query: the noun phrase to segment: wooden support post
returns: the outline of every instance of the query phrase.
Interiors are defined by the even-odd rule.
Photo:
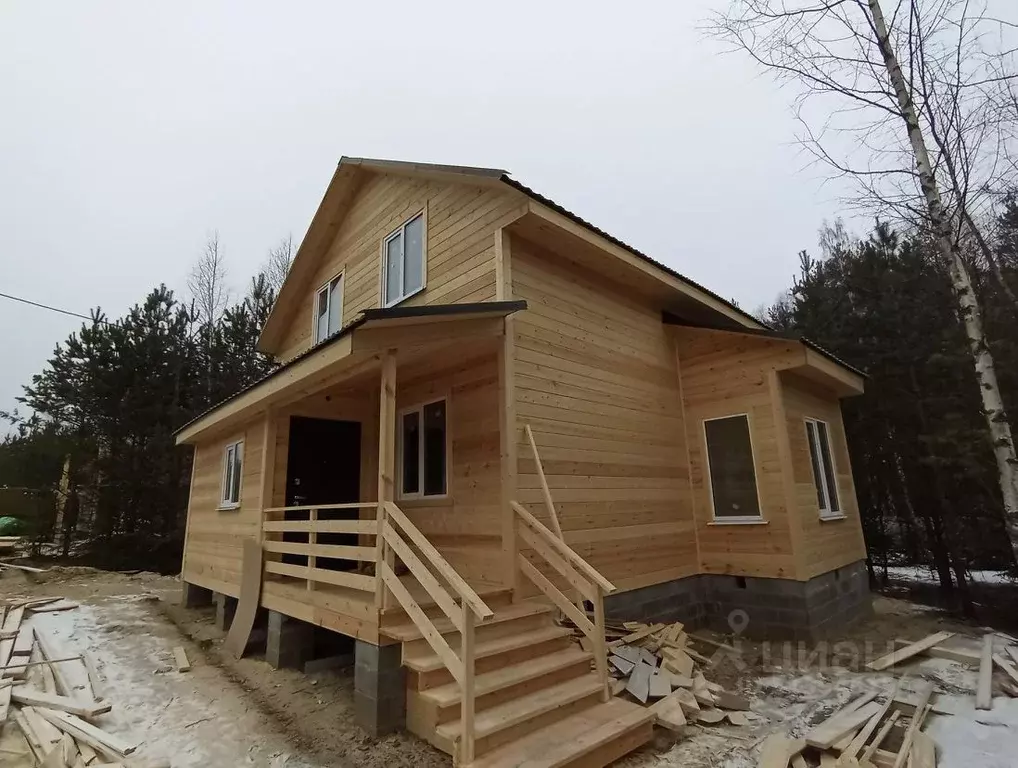
[[[513,321],[511,317],[505,319],[505,333],[498,350],[500,455],[500,500],[502,525],[503,584],[513,591],[513,601],[518,599],[519,574],[516,565],[516,555],[518,551],[516,532],[516,515],[510,504],[515,500],[517,488],[517,427],[515,411],[514,378],[514,332]]]
[[[308,572],[307,589],[309,592],[314,590],[314,582],[312,578],[313,569],[317,568],[317,559],[315,555],[311,554],[314,550],[314,547],[317,543],[317,532],[312,524],[308,534],[309,551],[307,564],[308,568]],[[319,509],[315,508],[309,511],[309,521],[313,523],[318,520]]]
[[[611,695],[610,683],[607,666],[607,653],[605,633],[606,629],[606,624],[604,608],[604,589],[599,585],[594,585],[597,593],[597,598],[594,602],[595,630],[592,642],[596,667],[603,686],[602,700],[606,702],[610,700]]]
[[[395,439],[396,419],[395,406],[396,384],[396,349],[389,349],[383,354],[380,382],[379,419],[378,497],[377,518],[378,528],[376,540],[376,609],[380,611],[391,603],[391,596],[382,579],[378,578],[378,564],[385,563],[392,569],[394,564],[394,560],[391,548],[386,545],[383,534],[386,521],[386,512],[385,503],[395,500]]]
[[[475,616],[465,601],[462,607],[462,627],[460,657],[462,668],[461,703],[461,746],[458,765],[469,765],[473,762],[475,733],[474,719],[475,709],[475,697],[474,628]]]
[[[264,510],[273,507],[273,485],[275,466],[276,440],[276,415],[274,409],[269,409],[265,412],[262,435],[263,440],[260,467],[259,501],[260,521],[257,535],[259,542],[265,541],[262,526],[266,519],[266,514]]]

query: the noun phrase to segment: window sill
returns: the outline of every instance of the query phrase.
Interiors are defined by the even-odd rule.
[[[238,501],[238,503],[226,504],[221,504],[217,507],[217,511],[236,511],[240,509],[241,505]]]
[[[819,519],[822,522],[829,522],[833,521],[846,520],[847,516],[843,514],[838,514],[836,515],[820,515]]]
[[[770,522],[762,518],[752,518],[732,519],[728,520],[715,518],[707,524],[710,526],[740,525],[766,525]]]
[[[397,499],[397,504],[409,506],[448,506],[451,502],[451,496],[447,495],[401,498]]]
[[[397,306],[416,296],[424,291],[427,285],[425,285],[408,294],[397,299],[391,302],[381,304],[383,308],[392,308]]]

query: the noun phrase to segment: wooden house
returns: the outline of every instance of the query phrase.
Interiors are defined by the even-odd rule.
[[[865,552],[839,400],[862,391],[863,375],[807,341],[775,333],[733,305],[519,183],[502,170],[342,158],[310,226],[258,344],[281,363],[271,374],[181,428],[176,439],[195,448],[182,576],[190,600],[213,591],[225,613],[241,589],[244,540],[258,541],[263,555],[260,604],[268,611],[270,647],[300,636],[308,624],[355,638],[357,718],[376,734],[402,724],[453,755],[459,765],[516,765],[523,755],[545,755],[533,765],[604,764],[647,740],[647,711],[608,696],[603,656],[595,663],[552,621],[550,605],[565,612],[602,649],[604,618],[679,619],[768,635],[816,636],[833,630],[866,611]]]

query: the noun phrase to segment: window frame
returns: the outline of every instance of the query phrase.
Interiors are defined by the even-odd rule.
[[[701,425],[704,449],[704,463],[712,517],[711,524],[716,525],[747,525],[766,523],[760,492],[758,467],[756,463],[755,446],[753,440],[753,424],[749,412],[738,412],[702,419]],[[708,422],[742,417],[746,422],[751,456],[758,513],[757,515],[717,516],[712,474],[710,463],[710,455],[707,428]]]
[[[810,470],[814,480],[814,487],[818,492],[823,494],[825,505],[821,505],[817,498],[818,513],[821,520],[837,520],[845,518],[840,491],[837,487],[837,471],[833,448],[831,441],[831,424],[825,420],[813,417],[804,417],[804,422],[806,433],[807,451],[809,455]],[[819,424],[824,425],[827,442],[827,454],[830,460],[830,474],[835,483],[835,493],[838,509],[834,510],[831,505],[831,496],[824,465],[824,454],[820,444],[821,438]],[[811,428],[817,449],[817,465],[819,469],[819,479],[815,470],[812,453]]]
[[[219,510],[235,510],[240,508],[243,494],[243,485],[244,439],[237,439],[226,444],[223,449],[223,456],[221,472],[221,488]],[[231,498],[232,490],[233,470],[235,464],[236,470],[239,474],[236,485],[237,490],[236,499]],[[231,461],[231,451],[233,456],[236,461]]]
[[[312,347],[329,339],[341,330],[343,326],[343,312],[345,308],[345,268],[316,288],[314,295],[312,321]],[[318,338],[318,324],[321,294],[325,292],[327,301],[326,314],[331,311],[331,287],[336,281],[340,281],[340,304],[339,327],[331,331],[323,338]]]
[[[382,240],[380,251],[380,275],[379,290],[380,306],[387,308],[395,306],[424,291],[427,286],[428,238],[428,212],[426,206],[402,221],[399,227],[389,232]],[[400,296],[391,300],[386,297],[388,272],[388,262],[387,253],[388,243],[399,235],[401,239],[401,282],[404,275],[406,258],[405,245],[406,240],[405,231],[407,226],[420,217],[422,226],[421,239],[421,286],[408,293],[402,293],[402,285]]]
[[[398,500],[427,502],[446,500],[450,497],[450,476],[452,460],[452,441],[450,437],[451,425],[450,396],[446,393],[398,410],[396,422],[396,494]],[[445,492],[441,494],[424,494],[425,455],[424,434],[424,408],[441,402],[445,405],[445,444],[444,448],[445,460]],[[404,452],[403,447],[403,417],[410,413],[417,413],[419,426],[418,439],[418,491],[414,493],[404,493],[403,486]]]

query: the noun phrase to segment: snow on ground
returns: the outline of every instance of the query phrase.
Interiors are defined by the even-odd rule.
[[[175,629],[162,622],[146,596],[109,597],[98,604],[83,603],[75,610],[33,615],[30,626],[39,627],[69,653],[89,652],[97,661],[100,673],[106,681],[103,693],[115,705],[112,712],[97,719],[99,727],[141,745],[136,755],[142,764],[168,764],[176,768],[238,768],[245,766],[268,768],[324,768],[319,764],[294,755],[293,747],[216,667],[201,664],[196,649],[188,648],[192,670],[178,673],[172,657],[172,647],[184,644]]]
[[[936,571],[926,566],[893,566],[886,569],[892,579],[922,583],[935,584],[940,583]],[[1018,582],[1007,573],[989,570],[975,570],[968,574],[975,581],[990,584],[1014,584]]]
[[[932,715],[924,729],[937,742],[938,768],[1012,768],[1018,761],[1018,700],[1005,697],[994,697],[992,711],[975,710],[973,695],[938,696],[937,706],[952,711],[954,715]]]

